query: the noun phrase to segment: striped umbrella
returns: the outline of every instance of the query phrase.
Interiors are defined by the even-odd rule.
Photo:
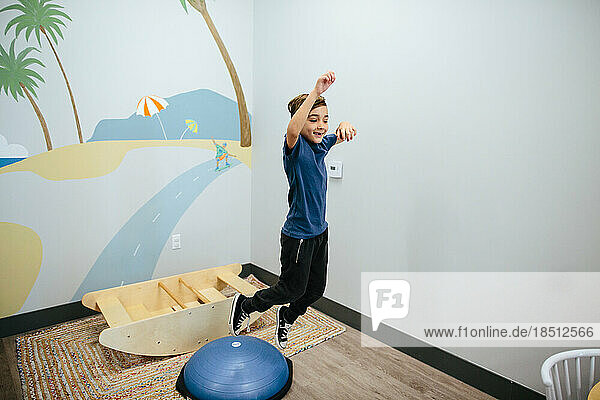
[[[183,132],[180,138],[180,141],[188,130],[189,130],[193,133],[197,133],[198,129],[198,126],[196,122],[197,121],[186,119],[185,122],[187,126],[185,130]]]
[[[144,96],[138,103],[136,113],[138,115],[146,116],[150,116],[156,115],[158,119],[162,129],[165,140],[167,139],[162,122],[158,114],[161,110],[165,109],[168,104],[167,101],[160,97],[152,95],[148,96]]]

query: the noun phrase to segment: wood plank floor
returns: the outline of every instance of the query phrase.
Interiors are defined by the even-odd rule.
[[[294,364],[294,381],[286,399],[292,400],[315,399],[336,399],[345,400],[358,399],[455,400],[493,400],[494,398],[399,351],[389,347],[361,347],[361,332],[347,326],[347,331],[343,334],[296,355],[292,357]],[[376,340],[368,338],[371,342]]]
[[[343,400],[365,399],[424,400],[494,400],[494,398],[390,347],[361,347],[361,332],[347,326],[347,332],[296,355],[291,358],[294,364],[294,380],[290,390],[286,396],[286,400],[336,399]],[[5,400],[22,399],[17,367],[14,336],[2,339],[0,349],[0,399]]]

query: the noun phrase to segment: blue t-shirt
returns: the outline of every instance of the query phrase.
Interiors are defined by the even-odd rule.
[[[292,150],[289,149],[284,137],[283,154],[283,162],[289,185],[288,201],[289,211],[281,232],[288,236],[301,239],[306,239],[314,237],[324,232],[328,225],[325,219],[327,180],[327,173],[324,158],[328,152],[338,139],[334,133],[324,136],[321,143],[317,144],[307,141],[301,134]]]

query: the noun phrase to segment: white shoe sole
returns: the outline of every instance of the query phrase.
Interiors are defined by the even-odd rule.
[[[282,345],[279,341],[278,334],[280,317],[280,313],[281,307],[279,307],[277,311],[276,317],[277,319],[275,335],[275,341],[278,347],[283,350],[284,349],[286,348],[287,344],[286,342],[286,345]]]

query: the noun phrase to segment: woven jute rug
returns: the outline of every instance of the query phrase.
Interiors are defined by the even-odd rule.
[[[17,359],[24,399],[183,399],[175,390],[175,383],[180,370],[194,353],[190,353],[172,357],[150,357],[127,354],[104,347],[98,341],[100,332],[109,327],[100,313],[91,317],[65,323],[33,333],[16,337]],[[345,326],[310,307],[306,314],[298,318],[290,332],[287,348],[281,352],[288,358],[344,332]],[[251,328],[249,334],[274,344],[275,320],[276,307],[271,307]],[[268,286],[251,275],[246,280],[261,289]],[[228,287],[221,292],[228,297],[236,293]]]

